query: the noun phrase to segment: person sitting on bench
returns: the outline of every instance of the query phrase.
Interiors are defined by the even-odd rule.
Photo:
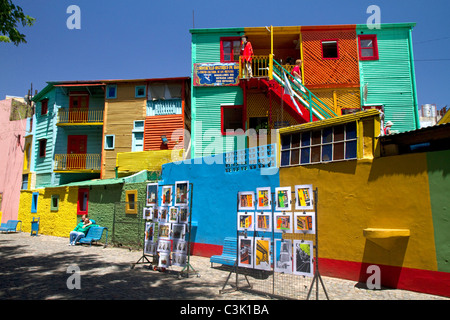
[[[73,246],[82,238],[86,235],[92,223],[84,214],[81,219],[81,222],[76,226],[74,230],[70,232],[69,239],[70,237],[70,241],[69,245]]]

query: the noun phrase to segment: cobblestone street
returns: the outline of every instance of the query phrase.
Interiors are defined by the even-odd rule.
[[[254,294],[244,291],[230,290],[224,293],[220,292],[231,270],[218,265],[211,268],[208,258],[192,256],[190,260],[192,268],[196,271],[179,278],[179,269],[172,268],[165,272],[152,271],[146,264],[135,264],[142,256],[142,251],[132,251],[126,248],[103,247],[102,245],[69,246],[67,238],[40,235],[32,238],[29,233],[20,233],[0,234],[0,252],[1,256],[0,273],[0,300],[7,300],[262,300],[272,300],[267,296]],[[395,289],[369,290],[361,287],[356,282],[321,276],[330,300],[449,300],[448,298]],[[67,280],[72,274],[69,269],[74,266],[80,269],[81,289],[68,289]],[[319,300],[326,299],[319,287]],[[309,299],[315,299],[314,292]]]

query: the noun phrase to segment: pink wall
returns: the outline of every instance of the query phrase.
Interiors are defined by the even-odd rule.
[[[2,213],[1,222],[4,223],[8,220],[16,220],[18,216],[18,212],[20,196],[20,192],[22,181],[24,146],[25,139],[24,139],[26,124],[26,119],[13,121],[9,120],[12,99],[8,99],[0,101],[0,193],[3,193],[3,198],[0,210]]]

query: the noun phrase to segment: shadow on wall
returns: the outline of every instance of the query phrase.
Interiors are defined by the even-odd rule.
[[[375,272],[368,267],[375,265],[380,268],[380,277],[382,286],[393,288],[397,288],[400,280],[403,264],[409,239],[409,237],[391,237],[393,238],[377,239],[366,239],[363,256],[359,277],[359,282],[366,283],[369,277],[373,276]],[[371,261],[383,261],[384,265]]]

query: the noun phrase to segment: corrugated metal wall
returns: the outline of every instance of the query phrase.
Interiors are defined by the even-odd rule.
[[[379,60],[359,61],[360,71],[362,99],[363,104],[367,105],[376,104],[383,104],[385,109],[385,121],[391,120],[394,124],[392,129],[402,132],[416,129],[415,115],[418,111],[414,97],[415,86],[412,77],[413,70],[411,62],[411,54],[409,44],[409,27],[397,28],[384,27],[380,29],[369,30],[364,24],[357,27],[357,34],[376,34],[379,54]],[[364,86],[367,85],[367,99],[364,99]]]
[[[212,150],[216,134],[222,139],[221,130],[221,104],[226,104],[243,105],[243,97],[242,88],[237,87],[193,87],[191,104],[192,110],[191,153],[192,157],[202,157],[204,154],[219,153],[223,150]],[[195,63],[211,63],[220,62],[220,37],[238,36],[245,31],[243,29],[234,29],[235,32],[215,30],[211,29],[208,33],[200,33],[192,32],[192,69]],[[223,137],[225,141],[222,149],[231,150],[234,145],[234,137]]]
[[[178,129],[184,129],[183,115],[178,115],[170,115],[152,116],[146,117],[145,121],[144,138],[144,151],[152,150],[156,150],[173,149],[177,141],[172,141],[171,137],[174,131]],[[169,141],[167,145],[163,145],[161,137],[161,136],[165,135]],[[178,142],[182,145],[183,141],[183,135],[177,135],[177,138],[179,138]]]

